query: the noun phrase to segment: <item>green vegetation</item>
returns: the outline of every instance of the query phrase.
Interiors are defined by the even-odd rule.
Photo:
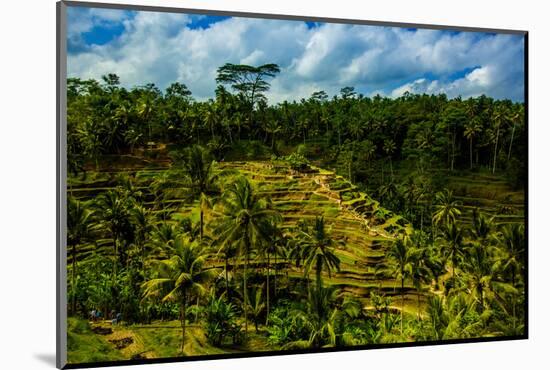
[[[198,103],[184,84],[174,83],[163,92],[151,84],[129,90],[119,86],[117,75],[107,75],[103,81],[68,79],[68,211],[67,260],[69,363],[81,362],[371,344],[520,335],[524,333],[525,271],[524,187],[526,139],[522,104],[482,97],[467,99],[407,94],[397,99],[363,97],[348,86],[330,100],[324,92],[316,92],[308,99],[268,106],[265,93],[279,68],[272,64],[257,67],[227,64],[218,69],[216,98]]]

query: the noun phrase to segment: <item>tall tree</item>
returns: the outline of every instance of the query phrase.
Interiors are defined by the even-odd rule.
[[[189,300],[195,297],[203,295],[206,291],[206,283],[212,278],[211,271],[203,268],[205,260],[204,253],[201,245],[197,243],[192,243],[185,239],[185,236],[181,235],[176,238],[173,247],[169,247],[168,254],[170,258],[161,260],[154,260],[150,263],[155,267],[156,277],[149,280],[142,285],[144,298],[162,297],[162,301],[170,301],[177,302],[180,306],[180,321],[182,330],[181,353],[184,349],[186,330],[186,310]]]
[[[200,237],[202,241],[204,230],[204,212],[209,202],[208,197],[219,193],[220,189],[217,183],[219,177],[223,173],[216,173],[213,168],[214,164],[213,159],[209,151],[198,145],[193,145],[192,147],[185,150],[180,158],[182,166],[190,181],[190,186],[194,196],[199,198],[200,204]]]
[[[393,261],[394,271],[396,278],[400,280],[400,284],[401,288],[400,292],[401,298],[401,334],[403,334],[403,324],[404,302],[404,284],[406,277],[408,277],[410,273],[411,254],[409,250],[409,239],[404,237],[403,238],[395,240],[391,247],[388,251],[388,257]]]
[[[333,270],[339,271],[340,259],[335,255],[334,250],[336,243],[327,232],[324,219],[322,216],[316,218],[313,230],[305,232],[303,230],[298,236],[298,244],[303,256],[304,266],[304,274],[308,275],[312,268],[315,268],[316,284],[318,288],[322,287],[322,272],[324,268],[330,277]]]
[[[75,292],[77,269],[77,246],[88,239],[91,235],[94,229],[93,218],[93,210],[89,209],[84,203],[70,196],[69,195],[67,206],[67,244],[71,251],[71,262],[72,266],[71,277],[71,285],[73,290],[72,303],[72,313],[76,314],[76,297]]]
[[[252,127],[254,107],[259,101],[267,99],[264,94],[269,90],[270,84],[266,79],[275,77],[280,71],[278,64],[266,64],[255,67],[248,65],[240,65],[228,63],[218,68],[217,73],[216,82],[230,85],[236,91],[242,94],[245,98],[249,107],[249,122]]]
[[[452,277],[454,281],[455,275],[455,269],[464,255],[464,236],[463,229],[459,227],[455,221],[450,221],[442,228],[442,237],[443,247],[448,259],[451,261],[452,267]]]
[[[456,221],[457,217],[461,215],[461,212],[459,208],[460,202],[454,199],[453,192],[446,188],[444,191],[436,193],[435,200],[435,211],[432,219],[433,223],[437,225],[441,225],[445,226],[450,223],[454,223]]]
[[[215,230],[215,235],[218,235],[218,242],[221,244],[234,242],[244,260],[243,283],[243,294],[245,325],[245,336],[248,330],[248,311],[246,302],[248,302],[247,281],[247,271],[251,254],[261,243],[266,241],[266,230],[270,221],[274,219],[280,220],[280,215],[272,209],[269,200],[257,194],[248,180],[244,177],[238,177],[235,181],[226,188],[221,198],[222,208],[222,216]]]

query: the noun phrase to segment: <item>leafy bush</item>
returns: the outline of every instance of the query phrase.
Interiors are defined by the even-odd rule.
[[[241,342],[241,329],[236,320],[236,307],[231,303],[226,303],[223,297],[217,298],[212,294],[204,310],[205,318],[205,332],[208,342],[213,345],[217,346],[221,345],[226,337],[231,337],[234,344]]]
[[[310,169],[309,162],[305,156],[301,154],[297,153],[293,153],[289,155],[281,158],[279,158],[287,162],[293,170],[298,171],[302,171]]]
[[[267,330],[269,334],[268,337],[268,343],[278,345],[283,345],[292,342],[308,338],[309,336],[309,331],[304,325],[303,321],[297,319],[291,314],[292,308],[289,302],[282,300],[276,308],[271,311],[268,320],[270,324]]]

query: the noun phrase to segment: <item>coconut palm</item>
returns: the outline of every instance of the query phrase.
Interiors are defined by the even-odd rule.
[[[409,250],[409,239],[404,237],[400,239],[396,239],[390,248],[387,253],[388,257],[393,261],[394,272],[396,279],[400,279],[401,291],[400,289],[401,297],[401,334],[403,334],[403,322],[404,300],[404,282],[406,278],[410,275],[410,270],[411,254]]]
[[[281,248],[285,245],[286,241],[282,233],[277,224],[274,220],[270,220],[266,226],[267,230],[266,231],[267,239],[258,247],[259,257],[265,259],[266,265],[266,326],[268,323],[270,308],[270,290],[271,260],[271,256],[275,256],[275,266],[276,264],[276,255],[281,252]],[[276,271],[274,277],[276,279]],[[274,287],[276,289],[276,281]]]
[[[258,326],[260,319],[266,308],[266,303],[264,302],[262,289],[261,287],[257,287],[252,290],[251,294],[247,294],[248,301],[244,303],[247,307],[247,309],[253,320],[255,328],[255,332],[258,333]],[[250,299],[251,295],[253,300]]]
[[[130,210],[132,221],[134,225],[135,229],[135,233],[134,238],[140,254],[140,260],[143,271],[145,260],[145,255],[146,251],[145,248],[149,237],[153,228],[150,211],[141,205],[137,205]]]
[[[307,340],[299,340],[288,343],[284,348],[309,348],[311,347],[318,348],[322,346],[336,346],[336,332],[335,328],[336,320],[340,312],[334,305],[338,291],[332,287],[309,287],[307,298],[304,308],[292,310],[290,313],[294,321],[300,321],[302,325],[308,329],[310,334]]]
[[[340,259],[334,253],[334,248],[336,243],[327,232],[325,225],[324,217],[316,217],[314,228],[311,232],[306,232],[302,231],[298,236],[298,244],[302,254],[304,263],[304,275],[308,276],[312,268],[315,268],[316,278],[316,285],[319,290],[322,285],[322,270],[326,270],[330,278],[333,270],[339,271]]]
[[[128,200],[121,196],[117,190],[109,190],[96,198],[95,202],[95,206],[99,221],[98,225],[110,233],[113,243],[114,254],[113,269],[113,281],[116,281],[117,267],[120,257],[121,242],[133,239],[134,230],[131,221],[131,215],[129,209],[129,204]]]
[[[469,140],[470,162],[470,169],[474,168],[473,167],[473,141],[476,136],[481,132],[482,128],[482,126],[478,119],[477,120],[476,118],[471,120],[466,124],[464,132],[464,137],[465,137]]]
[[[493,112],[491,118],[491,122],[492,120],[494,134],[493,138],[494,144],[494,151],[493,162],[492,173],[495,173],[497,157],[497,152],[500,133],[501,126],[505,122],[506,118],[506,112],[504,108],[497,106]]]
[[[503,226],[497,240],[503,254],[501,260],[501,268],[511,274],[511,285],[516,286],[518,276],[523,276],[523,270],[525,263],[525,249],[526,245],[525,238],[525,229],[524,225],[518,224],[508,224]]]
[[[412,250],[410,260],[411,258],[410,267],[410,276],[416,291],[417,295],[417,316],[419,320],[421,319],[420,310],[420,297],[422,289],[422,285],[430,281],[430,271],[428,267],[428,259],[427,250],[423,248],[417,248]]]
[[[201,297],[206,291],[206,284],[212,277],[211,271],[203,268],[205,259],[203,250],[201,245],[195,242],[189,242],[184,235],[179,235],[172,246],[167,247],[170,258],[159,260],[153,260],[149,263],[154,267],[155,277],[142,284],[143,294],[143,298],[161,298],[162,302],[170,301],[177,302],[180,306],[179,310],[180,314],[179,319],[181,324],[182,332],[181,351],[183,352],[185,342],[186,326],[186,310],[188,302],[194,297]]]
[[[435,198],[435,211],[433,215],[432,222],[436,225],[441,225],[445,226],[450,223],[456,221],[456,218],[462,214],[459,207],[461,203],[453,198],[453,192],[446,188],[444,191],[436,193]]]
[[[471,288],[470,295],[476,298],[479,304],[480,310],[483,311],[485,307],[485,300],[486,292],[492,290],[492,285],[495,272],[490,257],[488,247],[475,243],[470,246],[465,254],[464,268],[468,271],[467,272],[464,277],[466,279],[469,286]]]
[[[393,179],[393,175],[392,156],[396,149],[396,145],[393,139],[388,139],[384,141],[383,148],[384,153],[386,154],[389,160],[390,164],[390,170],[392,181]]]
[[[220,246],[227,243],[235,245],[240,254],[244,259],[243,284],[243,302],[247,302],[247,271],[251,253],[267,240],[267,230],[269,221],[274,220],[279,220],[280,216],[277,212],[271,209],[270,201],[263,197],[257,195],[249,181],[244,177],[240,176],[226,188],[221,198],[222,210],[222,216],[215,230],[215,235],[218,235],[217,242]],[[247,307],[245,303],[244,307],[245,325],[245,336],[248,330]]]
[[[152,137],[152,125],[150,120],[154,107],[154,100],[151,94],[145,92],[138,100],[136,110],[138,114],[141,121],[147,124],[148,130],[148,140],[151,141]]]
[[[510,117],[510,121],[512,125],[512,129],[507,159],[510,160],[512,151],[512,149],[516,127],[522,125],[524,120],[525,115],[524,112],[524,106],[522,105],[516,110],[518,111],[513,112]]]
[[[452,277],[454,281],[455,275],[455,269],[464,255],[464,234],[463,229],[458,226],[456,222],[449,222],[442,230],[441,236],[442,246],[447,258],[451,261],[452,267]]]
[[[194,196],[199,198],[200,204],[200,239],[202,240],[204,232],[204,214],[205,210],[209,205],[209,195],[219,194],[219,188],[217,184],[218,179],[221,174],[214,171],[214,163],[210,154],[206,149],[198,145],[194,145],[184,152],[183,161],[183,168],[190,181],[190,187]]]
[[[77,269],[77,246],[79,245],[90,237],[94,229],[93,216],[93,210],[89,209],[86,204],[70,196],[69,195],[67,205],[67,244],[71,251],[72,268],[71,275],[71,285],[74,291],[75,288]],[[72,302],[72,312],[76,313],[76,295],[73,293]]]
[[[484,214],[480,212],[478,208],[474,208],[472,215],[472,228],[470,229],[470,233],[473,239],[477,240],[484,244],[487,243],[493,234],[494,224],[494,217],[489,218]]]
[[[445,334],[445,330],[448,326],[449,318],[444,303],[443,298],[437,295],[434,295],[428,298],[427,313],[432,333],[431,337],[436,340],[442,340]]]
[[[235,258],[237,254],[237,249],[234,242],[231,240],[224,240],[214,239],[212,242],[213,249],[217,249],[217,255],[222,255],[224,260],[224,271],[225,289],[225,293],[228,300],[230,300],[229,281],[230,283],[229,272],[229,262],[231,258]]]

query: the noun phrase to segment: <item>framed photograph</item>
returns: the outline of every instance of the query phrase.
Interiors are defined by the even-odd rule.
[[[57,274],[58,278],[57,359],[58,368],[89,367],[504,340],[527,339],[527,200],[528,178],[527,59],[528,35],[526,31],[295,16],[63,1],[58,3],[58,227]]]

